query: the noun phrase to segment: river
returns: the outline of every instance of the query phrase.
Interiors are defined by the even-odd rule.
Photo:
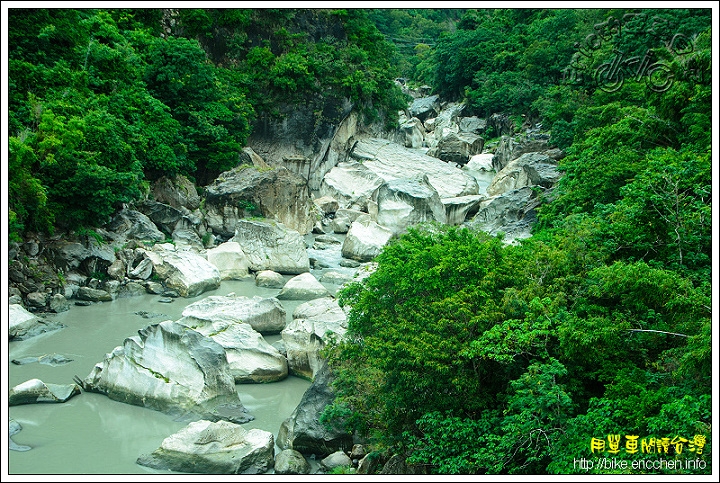
[[[34,404],[9,407],[9,416],[24,428],[12,438],[17,444],[32,446],[31,450],[23,452],[8,451],[9,474],[134,474],[167,473],[135,464],[137,457],[159,447],[163,439],[186,426],[188,422],[177,422],[164,413],[111,400],[103,395],[85,392],[61,404]],[[192,298],[179,298],[170,303],[159,302],[160,295],[146,295],[120,299],[84,307],[73,305],[69,311],[49,316],[65,325],[63,329],[28,339],[9,343],[8,361],[25,357],[56,353],[73,360],[68,364],[53,366],[36,363],[20,365],[8,363],[9,388],[35,377],[52,384],[71,384],[75,375],[84,379],[104,356],[128,337],[150,324],[179,319],[185,306],[210,295],[226,295],[233,292],[237,295],[271,297],[278,295],[279,289],[256,287],[253,277],[245,280],[222,282],[220,288]],[[247,429],[257,428],[272,432],[276,437],[281,424],[295,409],[310,382],[301,378],[291,376],[282,381],[265,384],[237,384],[240,400],[256,419],[243,425]],[[292,318],[292,312],[302,301],[282,301],[289,322]],[[147,319],[135,314],[141,311],[164,316]],[[281,338],[279,334],[264,337],[271,344]],[[337,292],[337,285],[324,284],[333,293]]]
[[[34,404],[9,407],[9,417],[20,423],[23,429],[12,437],[16,444],[31,446],[31,451],[8,451],[8,470],[10,475],[37,475],[44,474],[67,475],[117,475],[170,474],[174,472],[156,470],[135,464],[137,458],[158,448],[164,439],[187,425],[157,411],[114,401],[103,395],[84,392],[62,404]],[[166,320],[179,320],[185,306],[211,295],[277,296],[279,289],[257,287],[251,277],[243,280],[223,281],[219,288],[192,298],[177,298],[171,303],[162,303],[158,295],[144,295],[85,306],[72,306],[69,311],[47,316],[64,324],[66,328],[22,341],[9,342],[7,363],[8,389],[35,377],[51,384],[72,384],[74,375],[83,380],[107,353],[146,326]],[[310,384],[308,380],[291,376],[282,381],[265,384],[240,384],[236,386],[242,403],[256,419],[243,425],[247,429],[257,428],[271,432],[276,438],[281,424],[292,413]],[[309,256],[327,268],[311,271],[320,281],[324,272],[331,271],[352,274],[354,270],[341,267],[341,244],[322,249],[308,249]],[[36,363],[14,365],[11,360],[56,353],[73,360],[65,365],[53,366]],[[481,195],[493,177],[492,173],[470,172],[478,181]],[[282,301],[289,323],[293,310],[303,301]],[[323,282],[334,295],[340,286]],[[138,312],[163,315],[147,319],[140,316]],[[280,334],[265,337],[270,344],[280,339]],[[311,247],[315,235],[306,235],[306,241]],[[335,235],[341,243],[345,235]]]

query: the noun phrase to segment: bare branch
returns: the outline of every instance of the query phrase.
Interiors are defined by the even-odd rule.
[[[691,336],[679,333],[669,332],[656,330],[646,329],[628,329],[629,332],[650,332],[659,333],[676,336],[689,338]]]

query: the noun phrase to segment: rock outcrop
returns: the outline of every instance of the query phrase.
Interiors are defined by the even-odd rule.
[[[31,379],[10,389],[8,395],[8,405],[13,406],[26,404],[45,403],[63,403],[82,392],[79,385],[75,384],[64,384],[64,385],[45,383],[39,379]]]
[[[444,225],[447,221],[445,208],[437,192],[429,182],[427,175],[423,174],[412,178],[402,178],[386,182],[378,189],[377,200],[378,209],[377,220],[378,224],[388,229],[395,235],[404,233],[410,226],[429,221],[435,221]]]
[[[347,330],[347,320],[345,312],[334,298],[328,297],[323,297],[303,303],[297,307],[293,313],[293,319],[281,333],[286,353],[289,369],[292,374],[310,379],[314,378],[324,363],[324,359],[320,356],[320,352],[332,337],[342,340]]]
[[[326,364],[318,372],[310,387],[305,392],[300,402],[291,415],[281,424],[277,438],[277,445],[283,449],[293,449],[305,455],[325,456],[339,450],[348,451],[353,447],[353,437],[345,431],[329,429],[319,421],[318,416],[334,399],[334,394],[331,385],[332,378]]]
[[[326,174],[320,188],[321,196],[331,197],[339,202],[339,207],[362,211],[367,211],[369,201],[375,199],[375,195],[378,189],[384,182],[382,178],[357,161],[351,160],[339,163]]]
[[[453,132],[439,140],[438,144],[426,153],[430,156],[436,157],[444,161],[462,166],[468,163],[471,157],[482,152],[485,140],[481,137],[472,133]]]
[[[253,320],[258,327],[264,327],[266,331],[276,333],[285,326],[285,311],[276,299],[211,296],[190,305],[183,311],[183,316],[178,322],[212,339],[222,346],[226,353],[228,363],[236,383],[262,383],[279,381],[288,376],[288,367],[286,359],[272,346],[250,325]]]
[[[305,179],[283,168],[260,169],[247,165],[242,165],[220,175],[205,191],[205,215],[208,225],[216,234],[229,238],[234,235],[237,222],[245,217],[260,216],[276,221],[301,234],[310,233],[315,221],[315,211]]]
[[[253,419],[242,405],[235,388],[235,381],[223,347],[210,338],[177,322],[165,321],[139,330],[139,335],[127,338],[122,346],[118,346],[93,368],[91,372],[81,383],[85,390],[104,394],[114,400],[173,414],[198,416],[206,419],[217,420],[224,419],[239,423],[243,423]]]
[[[156,201],[170,206],[179,209],[184,207],[191,211],[196,210],[200,205],[201,200],[193,183],[184,176],[178,175],[172,178],[166,177],[162,177],[153,184],[152,191],[153,196]]]
[[[304,239],[296,230],[291,229],[280,223],[243,219],[236,222],[235,234],[231,241],[235,241],[241,246],[249,261],[249,268],[254,271],[272,270],[282,274],[291,274],[295,275],[309,271],[309,260]]]
[[[381,226],[366,215],[352,222],[342,246],[341,252],[343,257],[363,262],[371,261],[379,254],[387,243],[393,237],[393,231]]]
[[[439,95],[435,95],[431,96],[415,98],[409,108],[410,117],[415,117],[423,121],[429,118],[433,118],[437,116],[441,109]]]
[[[505,234],[504,240],[510,243],[515,240],[529,237],[531,228],[536,221],[535,209],[538,205],[537,198],[531,187],[525,187],[511,191],[484,200],[479,204],[477,213],[471,220],[467,222],[467,226],[484,231],[492,235],[497,235],[501,232]]]
[[[560,177],[560,173],[557,169],[557,162],[545,154],[534,152],[524,154],[508,163],[495,177],[488,187],[486,191],[489,196],[495,196],[506,192],[525,187],[539,186],[548,189],[554,186]]]
[[[207,250],[207,260],[215,266],[218,270],[222,280],[239,280],[245,278],[250,277],[249,269],[250,263],[239,243],[233,241],[229,241]]]
[[[511,161],[526,153],[541,152],[548,150],[548,145],[549,135],[535,134],[533,135],[503,136],[493,156],[493,167],[498,173]]]
[[[247,323],[255,330],[263,334],[277,334],[285,327],[286,319],[286,312],[278,299],[273,297],[265,298],[258,296],[251,297],[241,296],[208,296],[185,307],[182,313],[183,318],[196,320],[198,325],[204,322],[229,324],[234,323]]]
[[[146,256],[153,262],[153,270],[166,287],[177,291],[180,296],[187,297],[194,297],[206,291],[216,289],[220,286],[221,278],[219,270],[205,258],[194,251],[183,250],[178,252],[172,244],[160,244],[154,246],[152,250],[146,250]]]
[[[140,465],[162,470],[168,470],[189,473],[218,474],[263,474],[272,468],[274,463],[274,437],[272,433],[258,429],[247,430],[240,425],[225,421],[214,422],[205,420],[189,423],[191,424],[163,440],[160,447],[148,455],[141,455],[136,462]]]
[[[309,300],[329,296],[330,294],[326,287],[321,284],[311,273],[305,273],[296,276],[287,281],[277,296],[279,300]]]
[[[436,158],[428,156],[416,151],[407,149],[397,144],[378,138],[369,138],[358,141],[349,156],[360,163],[385,181],[389,181],[400,178],[406,178],[426,174],[429,182],[436,190],[441,198],[478,194],[478,187],[475,179],[458,168]]]
[[[138,211],[126,208],[116,214],[108,226],[108,229],[124,239],[131,240],[131,239],[145,242],[150,244],[160,242],[166,239],[166,235],[161,232],[148,216]],[[112,258],[114,260],[114,254]]]

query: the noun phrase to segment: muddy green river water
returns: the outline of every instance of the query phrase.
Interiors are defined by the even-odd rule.
[[[12,438],[17,444],[31,446],[31,451],[8,451],[8,474],[139,474],[166,473],[135,464],[137,457],[158,448],[162,440],[186,426],[187,422],[174,421],[170,416],[153,410],[114,401],[103,395],[84,392],[66,402],[59,404],[42,403],[9,407],[9,417],[19,422],[23,429]],[[257,287],[253,278],[240,281],[223,281],[220,288],[192,298],[179,298],[170,303],[161,303],[157,294],[125,298],[84,307],[73,305],[69,311],[49,316],[65,324],[65,328],[28,339],[9,343],[6,368],[9,388],[33,378],[54,384],[71,384],[75,375],[83,380],[106,354],[140,329],[163,320],[177,320],[186,305],[211,295],[226,295],[233,292],[237,295],[271,297],[278,295],[279,290]],[[241,401],[256,419],[243,425],[247,429],[257,428],[272,432],[276,437],[281,424],[294,410],[311,382],[291,375],[283,381],[266,384],[239,384],[237,388]],[[70,363],[54,366],[37,363],[18,365],[9,362],[14,359],[54,353],[73,359]],[[299,301],[282,301],[289,322]],[[145,319],[135,313],[142,311],[164,316]],[[265,337],[271,344],[279,339],[279,334]],[[336,286],[326,285],[334,293]]]

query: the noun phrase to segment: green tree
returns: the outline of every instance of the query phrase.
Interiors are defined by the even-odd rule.
[[[179,133],[190,161],[182,174],[195,175],[199,184],[206,184],[221,172],[231,168],[237,163],[239,150],[247,139],[254,111],[240,91],[224,82],[225,79],[207,59],[204,51],[196,41],[180,38],[171,37],[157,41],[144,75],[149,93],[169,107],[173,117],[180,125]]]
[[[371,413],[362,415],[368,426],[379,425],[388,429],[385,436],[393,438],[412,427],[422,415],[440,407],[472,414],[494,400],[497,390],[497,364],[476,364],[473,360],[457,356],[466,346],[498,318],[497,300],[501,289],[509,285],[509,278],[502,270],[502,245],[500,240],[472,233],[467,230],[437,228],[436,230],[413,231],[388,247],[378,256],[379,268],[362,284],[355,284],[342,292],[339,303],[353,307],[349,317],[350,342],[341,346],[340,361],[344,350],[380,371],[380,384],[375,390],[382,404]],[[343,405],[354,397],[354,388],[340,380],[337,384],[348,390],[337,401]],[[469,399],[462,396],[469,393],[475,396]]]

